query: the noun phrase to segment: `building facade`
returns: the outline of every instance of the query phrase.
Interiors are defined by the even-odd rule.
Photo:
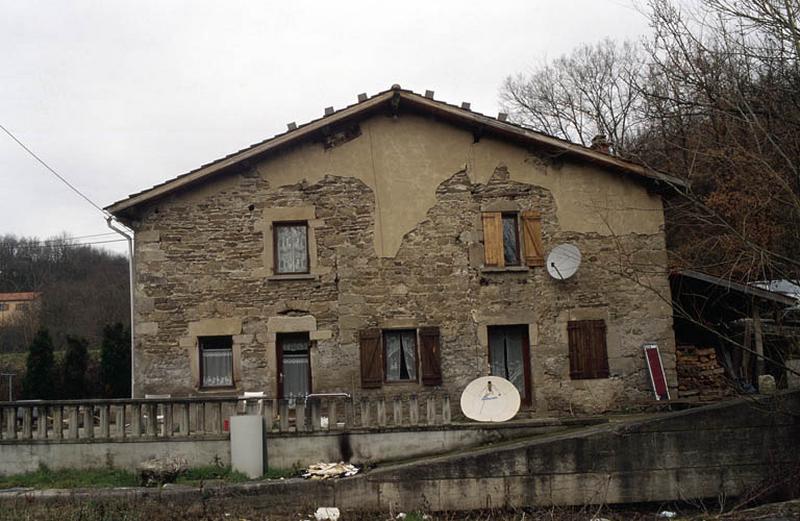
[[[200,395],[264,391],[267,396],[288,397],[324,392],[347,392],[358,397],[447,391],[456,398],[471,379],[488,374],[502,375],[517,385],[526,407],[535,413],[602,412],[653,397],[641,345],[658,343],[669,386],[676,387],[675,356],[660,187],[675,180],[603,153],[552,138],[395,87],[358,103],[282,134],[112,205],[107,209],[135,230],[135,394]],[[548,253],[558,244],[573,244],[583,258],[577,274],[564,281],[550,275],[544,264]]]
[[[16,323],[27,317],[32,321],[38,311],[40,293],[36,292],[7,292],[5,293],[0,293],[0,325]]]

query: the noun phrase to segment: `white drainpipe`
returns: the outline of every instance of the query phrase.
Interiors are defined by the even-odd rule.
[[[131,362],[131,398],[135,397],[134,387],[135,383],[134,371],[135,357],[134,318],[134,256],[132,231],[115,221],[110,215],[107,219],[107,224],[109,228],[123,236],[128,241],[129,259],[130,317],[130,345],[131,354],[130,358]],[[116,228],[114,223],[124,227],[122,228]]]

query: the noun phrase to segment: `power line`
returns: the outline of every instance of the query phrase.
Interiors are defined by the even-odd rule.
[[[104,233],[94,234],[89,235],[77,236],[73,236],[69,235],[64,237],[56,237],[47,239],[40,241],[43,243],[49,243],[62,241],[66,240],[68,241],[75,240],[79,240],[93,238],[108,236],[114,236],[118,234],[115,232],[108,232]]]
[[[43,243],[27,244],[20,244],[15,246],[16,249],[23,250],[32,250],[46,248],[65,248],[89,246],[99,244],[105,244],[121,242],[125,242],[128,240],[120,238],[121,239],[113,239],[97,241],[72,243],[68,242],[61,244],[52,243],[52,244]]]
[[[107,212],[79,190],[68,181],[54,169],[48,165],[45,161],[38,156],[11,132],[0,123],[0,128],[22,148],[49,171],[73,191],[107,217],[111,216]]]

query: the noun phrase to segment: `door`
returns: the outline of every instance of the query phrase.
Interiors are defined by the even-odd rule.
[[[276,339],[277,351],[278,379],[278,398],[291,398],[304,397],[311,393],[310,341],[308,333],[289,333],[285,334],[278,334]]]
[[[514,325],[512,326],[489,326],[488,330],[490,371],[492,375],[503,377],[513,383],[518,390],[523,404],[531,405],[530,378],[530,360],[528,334],[528,325]]]

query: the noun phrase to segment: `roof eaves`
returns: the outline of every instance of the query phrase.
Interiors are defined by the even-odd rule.
[[[163,195],[176,189],[182,188],[211,176],[222,170],[242,161],[264,153],[285,144],[302,138],[327,126],[379,105],[392,97],[394,91],[388,90],[379,93],[363,101],[348,106],[326,116],[310,121],[295,128],[284,132],[211,162],[203,165],[196,169],[139,192],[132,194],[127,198],[113,203],[104,209],[111,213],[117,214],[146,201]]]
[[[511,133],[541,145],[562,149],[571,154],[618,169],[624,170],[651,179],[659,181],[679,187],[685,187],[686,183],[681,179],[671,175],[648,168],[641,164],[609,155],[563,139],[554,137],[508,121],[502,121],[493,117],[442,101],[434,100],[409,91],[402,91],[401,96],[419,105],[444,110],[456,117],[466,117],[478,123],[499,131]]]
[[[728,290],[734,291],[755,297],[763,300],[767,300],[790,306],[798,304],[794,298],[772,291],[760,288],[750,285],[746,285],[724,279],[711,275],[691,270],[677,270],[672,274],[678,276],[687,277],[718,286]]]

